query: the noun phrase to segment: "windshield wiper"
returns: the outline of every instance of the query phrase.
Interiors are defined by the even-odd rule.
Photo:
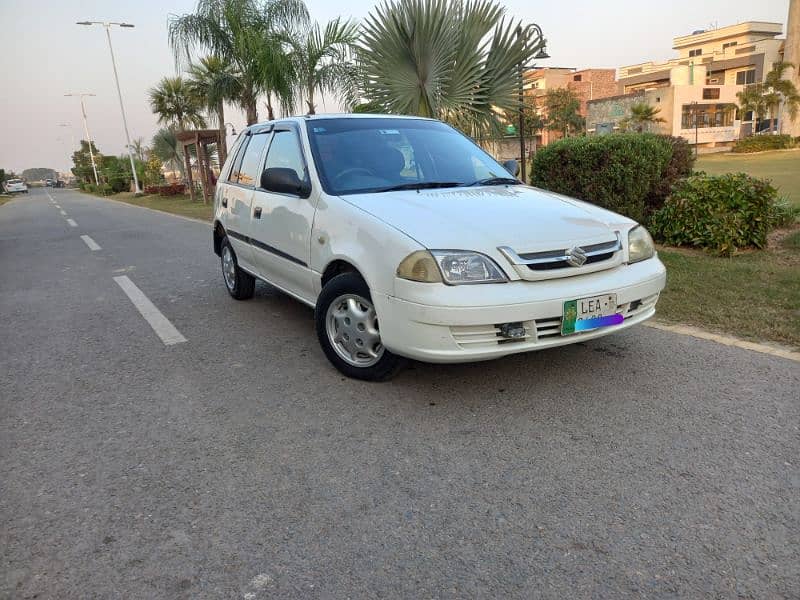
[[[413,182],[372,190],[373,193],[377,193],[393,191],[412,190],[457,187],[462,185],[461,182],[450,182],[452,181],[434,182]]]
[[[522,183],[515,178],[507,177],[492,177],[473,182],[464,186],[467,187],[483,185],[514,185]]]

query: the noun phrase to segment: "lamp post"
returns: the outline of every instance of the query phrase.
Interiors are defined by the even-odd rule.
[[[89,132],[84,101],[84,97],[89,96],[96,96],[92,93],[66,93],[65,96],[78,96],[80,100],[81,109],[84,128],[88,144],[89,152],[96,185],[99,185],[99,180],[97,172],[96,165],[92,149],[92,140]]]
[[[692,101],[691,103],[693,107],[692,113],[693,117],[695,132],[695,159],[698,155],[698,119],[697,115],[698,109],[698,101]]]
[[[519,98],[519,132],[520,154],[520,178],[524,183],[526,180],[526,152],[524,130],[525,121],[524,110],[524,72],[526,68],[534,68],[535,65],[524,65],[520,62],[519,67],[518,100]],[[540,60],[550,58],[546,51],[546,45],[541,28],[538,24],[531,24],[523,28],[521,24],[517,28],[517,38],[520,43],[526,44],[531,32],[537,35],[539,49],[533,60]]]
[[[128,152],[132,174],[135,186],[135,193],[140,194],[141,190],[136,172],[133,156],[130,137],[121,92],[116,64],[110,33],[111,26],[118,26],[122,28],[132,28],[135,26],[128,23],[112,22],[90,21],[77,22],[78,25],[101,25],[105,28],[109,47],[117,90],[126,139],[126,147]]]

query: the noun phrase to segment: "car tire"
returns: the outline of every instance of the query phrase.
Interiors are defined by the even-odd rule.
[[[336,276],[325,284],[316,303],[315,322],[318,339],[327,358],[341,373],[349,377],[369,381],[385,381],[397,374],[405,364],[406,360],[381,346],[378,328],[378,321],[367,284],[358,273],[348,272]]]
[[[237,300],[246,300],[253,297],[255,289],[255,277],[244,271],[239,267],[236,255],[226,235],[222,240],[220,246],[220,253],[223,276],[223,280],[230,295]]]

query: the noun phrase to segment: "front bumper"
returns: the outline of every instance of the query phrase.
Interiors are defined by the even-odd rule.
[[[379,318],[382,342],[388,349],[397,354],[426,362],[464,362],[486,360],[512,354],[574,343],[610,334],[648,319],[654,315],[656,302],[666,283],[666,270],[657,257],[632,265],[622,265],[613,269],[581,276],[538,282],[513,281],[505,284],[454,286],[419,283],[396,279],[395,295],[372,293]],[[621,324],[566,336],[559,334],[564,301],[606,293],[617,293],[617,309],[625,318]],[[522,321],[526,337],[506,340],[500,333],[499,324]]]

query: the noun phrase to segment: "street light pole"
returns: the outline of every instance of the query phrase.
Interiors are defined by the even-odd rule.
[[[519,67],[518,97],[519,103],[519,132],[520,154],[520,179],[526,183],[526,157],[524,104],[524,72],[527,66],[520,62]],[[545,42],[541,28],[538,24],[531,24],[524,28],[520,24],[517,28],[516,34],[519,43],[526,44],[530,30],[537,35],[539,49],[534,60],[550,58],[545,49]]]
[[[95,94],[89,93],[68,93],[64,96],[78,96],[80,100],[81,109],[84,128],[87,139],[91,162],[95,180],[95,184],[99,186],[99,182],[94,155],[92,149],[92,140],[89,132],[84,101],[84,97],[89,96],[95,96]]]
[[[131,169],[135,187],[135,193],[140,194],[141,190],[136,172],[131,143],[121,91],[113,48],[110,33],[110,27],[114,25],[127,28],[133,28],[134,25],[126,23],[87,21],[76,23],[82,25],[102,25],[106,31],[108,44],[110,52],[115,81],[116,85],[126,139],[126,147],[128,152]]]

